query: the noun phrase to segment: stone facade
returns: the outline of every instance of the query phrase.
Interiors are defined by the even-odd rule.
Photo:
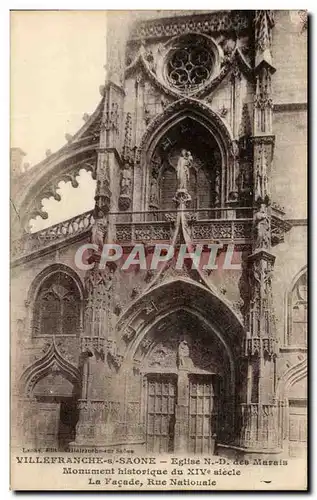
[[[192,453],[302,455],[306,451],[307,388],[306,161],[306,32],[296,20],[296,11],[214,11],[207,13],[172,13],[157,19],[152,12],[135,13],[136,20],[122,32],[114,23],[109,27],[107,77],[97,109],[64,147],[33,168],[20,173],[18,164],[23,152],[17,148],[13,152],[12,193],[16,209],[12,216],[12,344],[13,440],[18,444],[59,448],[114,445],[143,452],[187,452]],[[123,272],[115,263],[99,269],[99,250],[91,255],[92,268],[87,271],[76,268],[74,255],[81,245],[92,242],[99,247],[105,242],[117,242],[128,252],[137,243],[143,243],[150,256],[155,243],[199,245],[219,244],[219,261],[228,247],[234,243],[241,269],[192,269],[185,264],[179,271],[169,262],[157,270],[135,268],[130,272]],[[51,195],[58,201],[57,184],[64,179],[77,186],[76,176],[83,167],[96,179],[95,210],[31,234],[27,225],[34,216],[47,217],[40,200]],[[184,178],[181,169],[186,162],[188,169]]]

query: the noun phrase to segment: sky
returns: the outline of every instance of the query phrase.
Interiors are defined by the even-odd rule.
[[[84,124],[82,117],[84,113],[93,113],[101,98],[98,87],[105,82],[106,40],[106,13],[102,11],[24,11],[11,13],[11,147],[20,147],[26,154],[24,161],[32,166],[43,160],[47,149],[55,152],[66,143],[65,133],[73,135]],[[37,230],[93,208],[94,182],[88,172],[82,172],[79,179],[80,185],[77,189],[71,188],[70,184],[63,183],[60,192],[62,199],[60,203],[54,200],[44,200],[43,207],[49,211],[49,219],[45,220],[38,218],[33,230]]]

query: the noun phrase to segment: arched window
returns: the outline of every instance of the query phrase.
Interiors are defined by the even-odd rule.
[[[56,272],[46,278],[40,287],[35,300],[34,314],[33,319],[33,335],[74,335],[78,334],[80,325],[81,303],[81,297],[77,286],[72,277],[63,272]]]
[[[288,345],[301,345],[303,346],[307,344],[307,272],[305,271],[297,280],[290,293],[288,299]]]
[[[208,209],[220,207],[221,201],[221,156],[218,144],[214,138],[205,127],[193,119],[186,117],[168,130],[156,146],[151,159],[151,167],[149,179],[148,204],[150,209],[172,210],[176,208],[175,195],[178,189],[177,170],[178,161],[183,154],[187,155],[192,159],[188,163],[188,172],[187,189],[191,199],[187,206],[191,210],[206,209],[199,214],[199,218],[208,217]]]

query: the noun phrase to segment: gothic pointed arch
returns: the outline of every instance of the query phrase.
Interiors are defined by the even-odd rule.
[[[137,151],[136,162],[141,163],[145,155],[153,149],[162,135],[175,121],[179,121],[184,115],[194,116],[208,127],[210,127],[218,139],[225,147],[230,148],[233,138],[231,130],[227,126],[221,117],[206,104],[194,98],[185,97],[175,101],[166,107],[163,112],[152,120],[144,133]]]
[[[173,199],[176,189],[176,170],[177,158],[190,147],[190,155],[192,159],[189,182],[190,204],[190,209],[204,209],[220,207],[231,201],[237,188],[233,180],[237,176],[232,172],[235,167],[235,148],[232,133],[220,116],[204,103],[192,98],[183,98],[167,106],[161,114],[151,121],[141,140],[136,156],[136,163],[141,169],[143,198],[141,202],[142,209],[151,210],[158,209],[172,209],[174,204]],[[203,211],[201,216],[206,217]]]
[[[54,335],[78,335],[83,326],[83,305],[85,294],[84,287],[81,279],[77,273],[68,266],[61,264],[54,264],[42,270],[34,280],[29,289],[27,303],[29,311],[29,327],[33,336]]]
[[[85,291],[84,284],[80,276],[70,267],[64,264],[60,263],[56,263],[46,267],[36,276],[31,285],[28,291],[27,299],[28,305],[33,303],[40,286],[45,279],[53,274],[57,272],[62,272],[70,276],[74,281],[78,290],[81,299],[84,299],[85,295]]]
[[[80,374],[79,370],[62,356],[57,347],[54,339],[43,357],[34,362],[34,363],[25,369],[20,379],[20,390],[22,395],[29,397],[31,397],[36,384],[46,377],[50,374],[60,375],[67,380],[73,385],[74,395],[78,394],[80,383]]]
[[[143,329],[152,322],[154,318],[163,315],[172,309],[170,307],[182,309],[186,308],[194,314],[206,319],[207,323],[212,325],[216,332],[220,332],[221,342],[230,345],[236,354],[240,353],[241,348],[244,335],[244,328],[241,320],[233,309],[221,298],[209,289],[187,277],[174,277],[167,281],[159,283],[156,286],[148,288],[145,293],[135,300],[120,316],[116,328],[120,332],[123,348],[128,347],[131,341],[135,342],[138,337],[138,343],[144,334]]]
[[[281,400],[288,397],[288,393],[291,387],[295,385],[298,382],[306,378],[307,376],[307,360],[306,358],[292,366],[285,371],[280,378],[278,383],[276,392],[277,398]]]
[[[190,388],[190,393],[194,405],[196,387],[206,387],[207,391],[215,394],[215,404],[218,409],[212,418],[216,419],[219,439],[230,440],[238,423],[234,408],[241,403],[242,387],[247,376],[244,364],[237,362],[241,359],[244,330],[242,324],[236,316],[222,301],[203,286],[186,277],[178,277],[162,283],[150,289],[130,306],[120,317],[117,326],[118,351],[121,355],[120,373],[135,385],[135,392],[142,383],[142,403],[139,410],[142,420],[146,420],[146,405],[151,405],[153,383],[159,385],[163,377],[179,379],[185,372]]]

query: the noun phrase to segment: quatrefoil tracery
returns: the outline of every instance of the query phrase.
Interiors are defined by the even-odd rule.
[[[213,67],[213,62],[211,56],[206,47],[197,47],[193,45],[187,44],[175,50],[170,57],[167,66],[167,72],[169,83],[180,90],[191,90],[207,81],[211,75]]]

